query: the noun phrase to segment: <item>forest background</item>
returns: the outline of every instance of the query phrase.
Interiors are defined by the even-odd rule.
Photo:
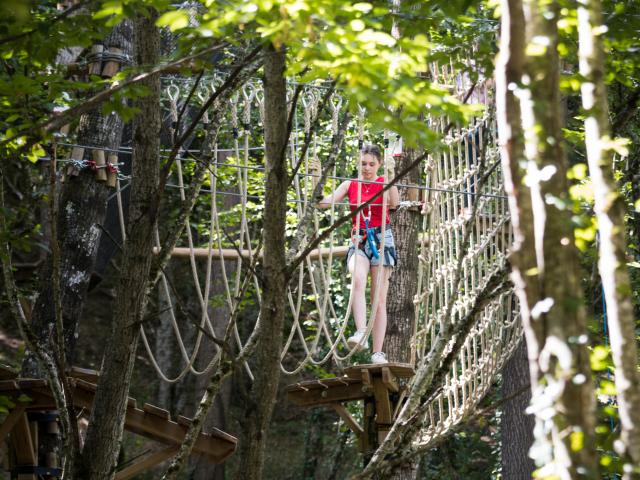
[[[193,459],[187,468],[178,463],[165,475],[192,475],[196,478],[344,478],[361,470],[361,459],[345,427],[329,411],[301,411],[285,405],[278,371],[284,314],[285,254],[281,240],[287,231],[292,242],[297,224],[287,213],[286,171],[282,160],[289,137],[284,78],[300,82],[329,81],[352,106],[366,107],[371,140],[380,141],[384,128],[400,134],[414,152],[439,148],[441,139],[425,128],[423,115],[444,116],[463,124],[476,113],[421,76],[427,62],[454,63],[457,70],[490,78],[495,69],[501,143],[516,160],[514,172],[542,173],[528,145],[567,179],[544,199],[563,214],[572,244],[579,248],[577,286],[583,295],[585,330],[573,337],[571,328],[549,315],[547,327],[536,332],[535,317],[528,327],[533,399],[548,399],[535,384],[576,385],[578,398],[584,393],[575,370],[540,366],[530,344],[556,335],[576,349],[589,348],[588,376],[596,382],[583,404],[597,403],[597,412],[581,414],[588,427],[565,436],[569,454],[550,437],[570,414],[552,400],[550,431],[536,433],[538,467],[553,464],[559,469],[543,475],[638,478],[629,466],[638,464],[639,424],[621,419],[614,400],[618,378],[626,377],[638,396],[636,338],[639,303],[640,154],[638,147],[640,8],[636,2],[457,1],[344,3],[339,1],[255,2],[194,2],[178,6],[166,1],[84,1],[69,3],[5,1],[0,5],[2,156],[2,229],[4,362],[30,375],[46,376],[65,395],[64,365],[103,368],[104,398],[87,433],[84,454],[70,440],[59,449],[68,471],[77,478],[109,478],[116,462],[124,463],[149,447],[134,437],[122,437],[121,412],[127,394],[193,416],[205,386],[215,404],[207,424],[241,436],[240,450],[213,473]],[[162,298],[150,289],[163,268],[178,280],[187,266],[167,259],[188,213],[196,243],[206,242],[206,203],[191,205],[164,185],[187,138],[205,151],[212,132],[201,124],[205,109],[219,124],[232,94],[251,78],[263,79],[265,92],[264,130],[253,137],[266,143],[265,157],[251,158],[256,165],[267,165],[266,174],[252,173],[250,194],[267,199],[249,205],[250,213],[264,230],[263,299],[260,311],[253,300],[238,301],[234,316],[251,349],[220,358],[212,380],[189,379],[175,386],[147,380],[154,374],[146,360],[135,355],[140,321],[156,327],[155,343],[165,365],[173,365],[177,355],[163,337]],[[511,400],[500,391],[502,378],[485,400],[480,413],[424,455],[412,466],[411,478],[497,478],[506,467],[501,440],[502,407]],[[68,123],[75,129],[75,141],[116,149],[133,146],[133,159],[124,159],[123,171],[141,181],[131,189],[127,243],[105,240],[108,229],[90,228],[104,222],[110,190],[89,171],[62,184],[49,165],[74,153],[57,131]],[[619,208],[613,233],[624,231],[623,260],[606,260],[628,272],[627,283],[604,275],[598,252],[604,241],[594,169],[587,157],[595,141],[603,155],[615,188],[604,197]],[[227,80],[213,96],[163,122],[160,109],[160,76],[168,74],[198,79],[202,72],[225,72]],[[119,45],[127,60],[118,59],[119,71],[109,77],[87,73],[94,45]],[[520,245],[531,255],[536,251],[536,205],[517,205],[522,215]],[[510,92],[531,91],[533,131],[547,136],[518,135],[516,125],[527,127],[523,96],[519,96],[522,112],[509,116]],[[523,255],[512,258],[522,305],[540,305],[524,295],[532,285],[519,285],[516,273],[537,271],[541,265]],[[606,321],[618,303],[622,308],[624,354],[616,358],[616,345]],[[352,132],[344,132],[344,150],[337,141],[324,154],[345,165],[357,146]],[[585,35],[592,37],[606,73],[595,79],[589,77]],[[553,290],[572,276],[549,274],[540,297],[568,298],[576,292]],[[221,219],[227,226],[231,246],[240,206],[227,202]],[[153,227],[162,211],[163,253],[152,259]],[[583,13],[601,8],[604,22],[585,34]],[[71,227],[57,207],[69,200],[82,209]],[[176,294],[188,312],[194,293],[178,281]],[[518,53],[532,86],[508,80],[518,69]],[[244,373],[237,355],[247,356],[257,376],[253,385]],[[269,327],[250,336],[253,321],[269,311]],[[571,272],[571,257],[558,257],[555,272]],[[332,374],[329,367],[305,372],[302,379]],[[186,175],[206,184],[205,169],[195,168]],[[611,130],[588,131],[590,116]],[[327,112],[316,128],[331,131],[331,118]],[[214,282],[212,306],[221,300],[221,285]],[[528,21],[520,26],[522,45],[515,44],[518,18]],[[556,146],[564,145],[569,163],[562,162]],[[80,282],[69,285],[74,270],[83,272]],[[609,286],[622,297],[604,300]],[[76,428],[62,414],[63,431]],[[80,245],[68,239],[91,232]],[[503,140],[509,124],[515,143]],[[248,285],[244,299],[251,299],[255,288]],[[634,406],[632,395],[617,402]],[[598,108],[584,106],[592,95]],[[159,156],[161,146],[169,151],[165,158]],[[127,368],[109,369],[110,362]]]

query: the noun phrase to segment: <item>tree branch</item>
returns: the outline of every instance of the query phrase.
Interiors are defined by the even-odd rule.
[[[80,104],[70,108],[68,110],[53,115],[48,119],[33,126],[10,137],[0,141],[0,147],[5,146],[11,142],[21,137],[37,136],[39,138],[31,138],[25,144],[21,146],[17,153],[23,152],[49,134],[72,121],[81,115],[90,111],[102,103],[108,100],[116,93],[124,89],[147,79],[165,71],[177,68],[199,58],[221,49],[227,45],[225,42],[212,46],[192,55],[183,58],[167,64],[156,67],[147,72],[137,74],[122,83],[115,83],[108,89],[102,91]]]

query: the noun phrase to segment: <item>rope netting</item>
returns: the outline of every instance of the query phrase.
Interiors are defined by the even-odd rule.
[[[418,295],[415,300],[418,321],[414,338],[418,359],[426,358],[439,339],[438,333],[461,322],[472,309],[491,276],[503,268],[507,250],[512,241],[507,200],[504,192],[496,138],[498,134],[491,110],[466,128],[457,128],[446,134],[447,119],[434,119],[431,127],[444,135],[448,148],[429,157],[426,166],[426,183],[429,189],[425,191],[423,214],[423,241],[421,247]],[[513,293],[510,289],[489,301],[475,317],[447,374],[428,403],[419,407],[424,416],[419,444],[428,444],[459,422],[474,409],[495,381],[496,376],[517,346],[522,336],[518,305]],[[453,73],[451,68],[433,68],[432,74],[462,94],[470,82]],[[491,108],[485,88],[479,100]],[[442,357],[458,338],[449,339]],[[464,244],[465,233],[469,241]],[[461,196],[458,191],[467,192]]]
[[[264,97],[260,83],[249,82],[231,99],[222,116],[210,121],[209,113],[202,118],[201,135],[194,135],[179,153],[169,186],[181,203],[196,186],[190,184],[195,166],[206,157],[212,159],[193,214],[187,220],[182,241],[199,310],[197,332],[188,342],[184,337],[189,325],[181,325],[169,279],[163,274],[159,283],[183,365],[169,375],[156,358],[147,331],[141,326],[143,343],[157,373],[165,382],[177,382],[188,374],[203,375],[211,371],[220,352],[203,362],[201,348],[207,333],[215,337],[212,313],[211,277],[214,269],[224,285],[222,302],[229,311],[236,311],[244,299],[240,296],[245,275],[252,275],[252,299],[260,305],[259,261],[264,183],[263,145]],[[419,251],[418,291],[414,301],[417,319],[412,344],[412,358],[419,367],[449,326],[460,322],[473,306],[491,274],[502,268],[511,238],[506,197],[503,192],[493,116],[490,107],[467,127],[452,126],[447,118],[426,118],[425,127],[441,134],[446,148],[431,153],[422,168],[421,184],[411,186],[420,193],[418,201],[401,203],[400,207],[420,207],[423,219],[418,245],[397,245],[401,256],[412,247]],[[365,140],[385,145],[385,182],[394,177],[394,155],[401,154],[401,139],[389,131],[377,137],[368,131],[365,111],[360,108],[349,122],[340,122],[349,105],[329,84],[299,85],[291,83],[289,87],[289,99],[300,89],[287,156],[290,172],[296,172],[288,194],[287,240],[298,245],[288,256],[293,259],[316,236],[349,211],[346,203],[334,204],[326,211],[315,210],[313,192],[323,173],[326,177],[325,193],[336,189],[343,180],[357,177],[359,150]],[[301,262],[287,291],[289,308],[288,327],[281,356],[283,373],[294,374],[311,365],[320,365],[332,359],[340,366],[356,353],[346,345],[346,335],[354,330],[350,317],[354,279],[347,276],[344,259],[351,231],[351,221],[336,229]],[[490,300],[476,317],[438,392],[423,409],[426,425],[420,442],[429,442],[461,420],[483,397],[521,337],[517,306],[511,291]],[[459,97],[470,102],[491,105],[487,81],[475,90],[468,76],[457,73],[451,66],[430,68],[432,80]],[[170,78],[163,80],[163,102],[165,121],[173,129],[194,85],[192,79]],[[217,76],[200,82],[190,100],[198,108],[223,81]],[[121,195],[131,180],[120,174],[116,192],[123,241],[125,220]],[[234,339],[240,349],[248,334],[255,325],[234,326]],[[344,142],[339,155],[331,160],[332,144],[343,136]],[[374,298],[366,332],[369,337],[378,300]],[[299,228],[299,220],[311,215],[309,228]],[[163,231],[157,231],[155,243],[159,246]],[[384,231],[380,248],[384,252]],[[451,347],[456,338],[447,339]]]

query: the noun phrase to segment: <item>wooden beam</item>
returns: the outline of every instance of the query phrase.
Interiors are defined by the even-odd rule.
[[[70,369],[69,374],[70,377],[81,379],[85,381],[90,382],[94,384],[98,383],[100,377],[100,373],[96,370],[77,367],[74,366]]]
[[[130,398],[125,418],[125,429],[136,434],[158,441],[167,445],[173,446],[181,444],[187,431],[187,427],[144,411],[135,407],[135,400]],[[204,455],[214,463],[221,463],[236,450],[237,438],[215,429],[213,435],[200,434],[194,446],[194,452]],[[79,379],[73,379],[75,387],[73,394],[74,406],[91,410],[93,404],[95,385],[89,383]],[[24,392],[31,397],[38,396],[53,396],[48,388],[42,387]],[[31,410],[31,405],[27,408]]]
[[[184,438],[187,428],[175,422],[163,420],[158,417],[147,414],[142,410],[135,408],[128,408],[125,420],[125,427],[128,431],[152,438],[158,441],[172,445],[181,444]],[[215,463],[220,463],[235,451],[237,440],[233,437],[229,436],[233,441],[228,438],[222,438],[201,434],[196,441],[193,451],[205,455]]]
[[[312,406],[340,402],[360,400],[368,396],[362,389],[362,384],[357,383],[348,384],[334,385],[325,389],[312,389],[288,391],[287,394],[289,400],[299,406]]]
[[[6,436],[13,428],[24,412],[26,408],[26,404],[17,404],[15,408],[9,412],[3,423],[0,426],[0,441],[3,441]]]
[[[160,418],[164,420],[170,420],[170,413],[166,410],[148,403],[143,404],[143,411],[149,415],[153,415]]]
[[[185,437],[187,426],[181,425],[167,418],[169,412],[151,405],[147,405],[145,410],[135,408],[135,399],[129,398],[127,411],[125,419],[125,429],[132,432],[155,440],[170,446],[180,445]],[[0,381],[0,391],[19,404],[18,397],[23,394],[30,397],[31,401],[25,404],[26,411],[48,410],[55,409],[55,403],[51,392],[45,380],[20,379]],[[237,438],[214,428],[211,434],[201,433],[195,443],[194,452],[205,456],[214,463],[221,463],[236,450]],[[72,380],[74,406],[91,411],[93,404],[96,386],[79,378]],[[22,428],[21,422],[27,422],[24,412],[13,428],[14,433],[18,429],[18,451],[27,451],[24,444],[28,441],[32,443],[28,423]],[[31,458],[25,458],[23,464],[28,465]]]
[[[16,453],[16,462],[18,466],[24,465],[33,466],[37,465],[37,461],[28,421],[26,413],[22,412],[11,433],[11,442]]]
[[[308,259],[315,261],[321,258],[325,259],[329,258],[331,249],[333,258],[345,258],[348,251],[348,246],[341,246],[330,248],[321,248],[313,250],[309,253]],[[216,249],[211,249],[211,256],[215,259],[237,259],[239,258],[250,259],[250,254],[255,255],[255,253],[245,250],[240,250],[240,256],[236,249]],[[175,247],[172,251],[172,257],[180,259],[190,258],[191,252],[189,248],[183,247]],[[194,257],[200,259],[207,259],[210,251],[206,248],[194,248]],[[155,247],[153,251],[155,255],[160,251]],[[261,253],[258,258],[263,258]]]
[[[345,369],[345,373],[348,377],[356,379],[362,379],[362,370],[366,370],[373,375],[380,375],[383,368],[389,369],[394,376],[400,378],[409,378],[414,377],[415,373],[413,366],[409,364],[399,363],[389,363],[385,364],[375,364],[355,365]]]
[[[334,403],[330,405],[342,419],[349,428],[359,437],[365,433],[363,429],[346,409],[341,403]]]
[[[179,446],[171,446],[151,454],[147,456],[143,459],[117,472],[115,476],[115,480],[127,480],[142,472],[147,470],[167,460],[176,454],[179,450]]]
[[[398,392],[400,388],[397,382],[397,378],[394,376],[389,367],[382,367],[382,381],[388,390],[395,392]]]
[[[372,387],[372,380],[370,371],[366,369],[362,369],[361,372],[363,387],[365,387],[369,389]]]
[[[379,424],[388,425],[392,423],[392,413],[391,402],[389,398],[389,392],[383,383],[381,378],[375,377],[373,385],[376,413],[376,423]]]

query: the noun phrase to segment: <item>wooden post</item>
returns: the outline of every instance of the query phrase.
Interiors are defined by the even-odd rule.
[[[107,180],[106,162],[105,158],[105,154],[104,150],[99,150],[97,149],[92,151],[92,158],[95,163],[96,167],[96,172],[95,177],[97,181],[102,182],[106,182]]]
[[[367,462],[372,452],[376,447],[375,409],[375,404],[373,399],[369,397],[365,399],[363,419],[363,428],[364,432],[362,436],[362,451],[365,458],[365,462]]]
[[[108,154],[107,169],[106,167],[107,173],[107,185],[111,188],[115,188],[117,184],[117,176],[118,170],[116,166],[118,162],[118,155],[114,153]]]
[[[102,76],[108,78],[113,77],[119,70],[120,66],[120,62],[118,60],[110,59],[106,61],[106,62],[102,70]],[[121,48],[110,47],[107,53],[110,53],[116,55],[122,55],[123,52]]]
[[[70,159],[74,161],[82,161],[84,158],[84,147],[73,147]],[[73,165],[69,165],[66,172],[68,176],[78,176],[80,172],[78,168]]]
[[[101,61],[102,52],[104,51],[104,46],[101,44],[96,44],[91,47],[91,55],[96,57],[92,59],[89,65],[88,72],[89,75],[100,75],[102,62]]]

